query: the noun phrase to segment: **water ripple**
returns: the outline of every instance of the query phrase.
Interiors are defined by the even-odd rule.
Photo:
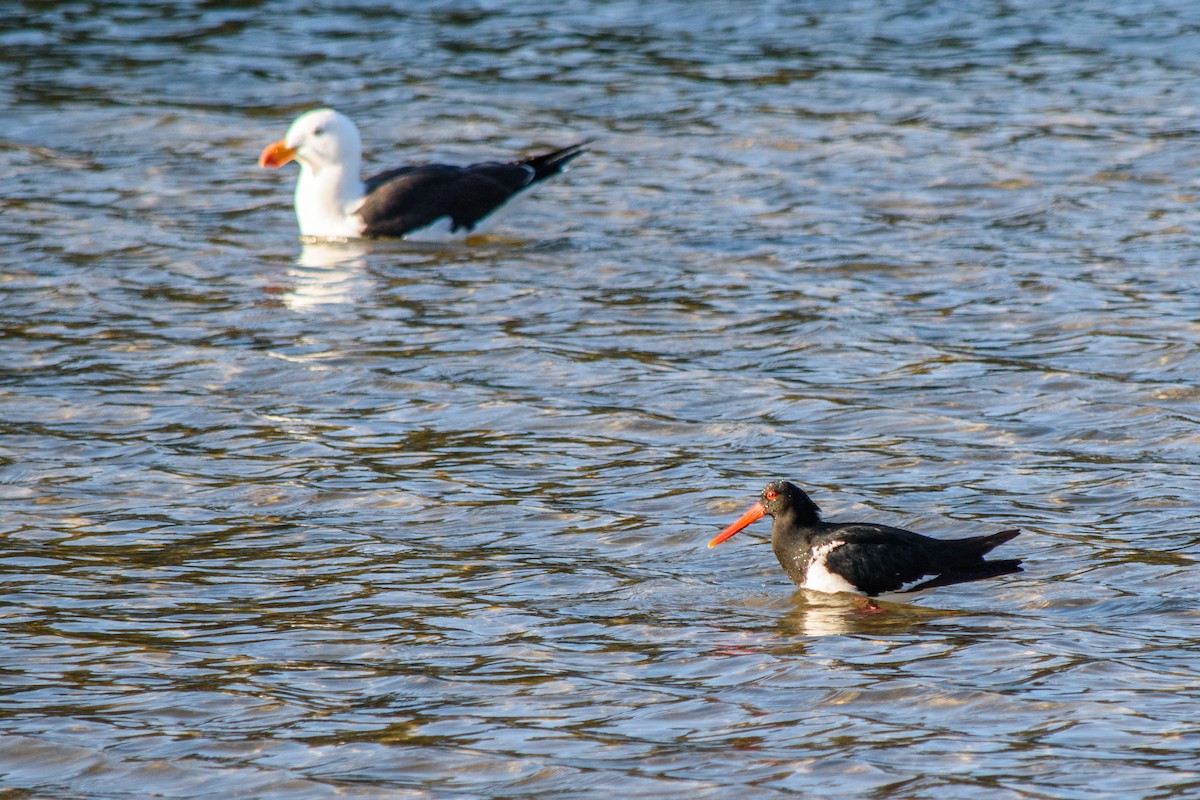
[[[13,109],[2,137],[0,411],[2,784],[22,796],[85,797],[729,797],[1182,797],[1195,788],[1195,647],[1197,295],[1184,275],[1195,246],[1193,180],[1198,38],[1189,4],[1159,0],[1150,7],[864,4],[585,3],[574,7],[445,4],[424,8],[104,4],[29,6],[0,35],[0,93]],[[570,173],[526,201],[497,236],[464,248],[296,242],[288,175],[257,170],[254,156],[302,109],[333,102],[361,122],[371,164],[497,157],[587,137],[596,141]],[[703,543],[777,476],[802,481],[832,519],[875,519],[947,537],[1021,526],[1010,550],[1027,571],[1001,580],[956,586],[873,615],[849,599],[795,591],[775,564],[764,523],[712,552]]]

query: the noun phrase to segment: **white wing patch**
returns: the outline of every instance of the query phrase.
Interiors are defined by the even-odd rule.
[[[834,540],[816,547],[811,551],[809,561],[801,588],[816,591],[828,593],[837,593],[841,592],[860,593],[858,589],[842,577],[829,571],[824,564],[829,554],[846,543],[841,540]]]

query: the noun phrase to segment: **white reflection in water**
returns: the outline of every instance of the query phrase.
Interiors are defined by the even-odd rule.
[[[866,598],[849,594],[828,594],[800,589],[791,597],[792,609],[780,618],[779,628],[786,636],[809,637],[839,636],[860,634],[875,635],[912,631],[924,624],[959,616],[964,613],[948,609],[931,608],[900,602],[877,601],[869,603]]]
[[[816,637],[843,635],[851,632],[853,626],[852,615],[864,613],[848,598],[828,596],[823,596],[816,592],[801,592],[804,600],[785,620],[785,624],[791,634]]]
[[[353,303],[367,295],[374,286],[374,282],[366,270],[366,245],[358,242],[305,242],[296,261],[297,266],[288,270],[286,274],[287,287],[281,292],[281,300],[287,307],[297,311],[307,311],[319,306]]]

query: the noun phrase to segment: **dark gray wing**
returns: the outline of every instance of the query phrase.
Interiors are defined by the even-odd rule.
[[[481,164],[468,167],[433,165],[405,168],[374,177],[367,182],[369,194],[358,212],[366,224],[364,236],[401,236],[427,226],[443,218],[450,220],[452,230],[472,230],[477,223],[529,184],[534,175],[532,169],[516,164]]]
[[[384,172],[366,181],[367,197],[358,212],[366,224],[363,236],[403,236],[445,218],[449,219],[452,231],[471,231],[479,222],[529,185],[558,173],[569,161],[583,152],[583,143],[528,159],[509,163],[487,162],[464,167],[444,165],[409,166]]]

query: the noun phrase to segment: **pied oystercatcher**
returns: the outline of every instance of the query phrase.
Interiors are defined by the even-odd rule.
[[[848,592],[874,597],[884,593],[916,591],[1022,571],[1019,559],[985,561],[985,553],[1020,534],[1018,528],[964,539],[939,540],[899,528],[871,523],[835,523],[821,520],[819,508],[803,490],[785,480],[770,482],[762,491],[758,502],[708,543],[710,548],[724,541],[764,516],[772,516],[772,548],[790,578],[801,588],[829,593]]]

